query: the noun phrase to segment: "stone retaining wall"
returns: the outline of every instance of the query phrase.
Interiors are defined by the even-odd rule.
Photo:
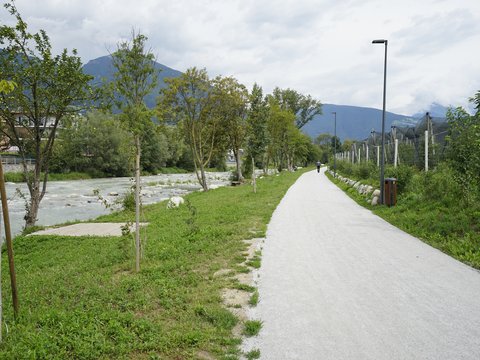
[[[23,172],[23,165],[19,164],[3,164],[3,169],[4,173],[13,172]],[[27,165],[28,169],[30,170],[34,170],[34,165]]]
[[[336,178],[341,181],[354,188],[360,194],[366,197],[368,202],[372,205],[378,205],[380,194],[380,190],[372,188],[372,186],[363,184],[359,181],[352,180],[337,174]],[[327,171],[333,176],[335,174],[331,169]]]

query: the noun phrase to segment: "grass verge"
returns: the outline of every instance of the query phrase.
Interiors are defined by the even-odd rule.
[[[206,192],[195,192],[186,197],[190,205],[167,211],[165,202],[145,207],[145,219],[151,224],[146,228],[147,240],[141,273],[133,273],[133,237],[84,237],[74,238],[55,236],[30,237],[18,236],[14,242],[20,303],[20,315],[17,321],[13,319],[8,275],[3,277],[4,318],[9,330],[3,328],[4,340],[0,347],[0,358],[105,359],[195,359],[206,354],[218,359],[239,357],[239,340],[230,333],[238,320],[222,306],[221,289],[230,286],[228,279],[212,275],[219,269],[234,268],[244,259],[241,255],[245,250],[244,239],[264,236],[271,214],[287,190],[303,171],[258,179],[256,195],[250,186],[226,187]],[[103,216],[99,221],[123,221],[131,219],[131,213],[124,212]],[[6,255],[4,251],[2,269],[4,274],[8,273]]]

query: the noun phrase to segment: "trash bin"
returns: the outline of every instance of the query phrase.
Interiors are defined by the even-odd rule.
[[[397,197],[397,179],[395,178],[386,178],[384,181],[384,204],[390,207],[396,205]]]

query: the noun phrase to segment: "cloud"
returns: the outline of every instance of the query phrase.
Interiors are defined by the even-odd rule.
[[[428,54],[437,53],[449,48],[453,44],[465,41],[479,33],[480,25],[478,21],[471,12],[466,9],[458,9],[444,13],[438,13],[428,16],[418,16],[414,17],[408,26],[392,34],[395,39],[400,42],[401,46],[397,52],[407,55],[421,56]]]
[[[474,60],[480,55],[480,2],[469,0],[444,1],[430,0],[405,0],[401,2],[378,0],[227,0],[138,0],[134,2],[127,0],[46,0],[42,1],[16,0],[17,7],[33,31],[45,28],[50,37],[55,51],[77,48],[84,62],[115,50],[118,42],[129,37],[133,27],[149,37],[148,43],[159,62],[182,71],[192,66],[206,67],[211,76],[232,75],[250,88],[256,81],[269,93],[275,86],[293,88],[329,103],[382,107],[383,50],[380,46],[371,44],[372,39],[381,37],[389,39],[387,94],[387,108],[408,114],[427,107],[434,101],[444,104],[462,103],[480,88],[480,63]],[[5,11],[0,9],[0,22],[12,24],[12,20]]]

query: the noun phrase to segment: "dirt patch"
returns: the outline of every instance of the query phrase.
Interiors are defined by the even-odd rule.
[[[233,274],[233,270],[229,269],[221,269],[217,271],[212,275],[215,277],[221,277]]]
[[[215,360],[216,358],[212,355],[206,351],[200,350],[196,353],[197,358],[203,360]]]
[[[252,272],[248,272],[250,273],[240,273],[235,275],[234,278],[237,280],[242,284],[247,285],[253,285],[254,281]]]
[[[239,320],[238,324],[231,330],[234,337],[241,338],[244,327],[244,322],[248,320],[247,311],[250,306],[249,303],[252,293],[248,291],[228,288],[222,290],[222,294],[221,294],[224,306],[238,318]],[[235,271],[231,269],[220,269],[214,273],[214,277],[225,276],[237,281],[242,285],[255,286],[257,280],[256,269],[248,265],[250,260],[252,260],[255,256],[259,256],[258,251],[261,251],[265,238],[255,238],[248,240],[243,240],[247,248],[241,253],[245,258],[244,262],[241,265],[249,269],[250,271],[246,273],[242,272],[235,273]]]
[[[235,307],[237,308],[242,307],[248,304],[250,297],[251,296],[249,292],[241,290],[233,289],[225,289],[222,291],[222,295],[223,303],[228,307]]]
[[[247,261],[251,259],[255,256],[255,252],[259,250],[260,250],[260,245],[264,242],[264,238],[253,238],[255,239],[245,240],[243,242],[249,245],[245,253],[246,258],[246,262]]]

